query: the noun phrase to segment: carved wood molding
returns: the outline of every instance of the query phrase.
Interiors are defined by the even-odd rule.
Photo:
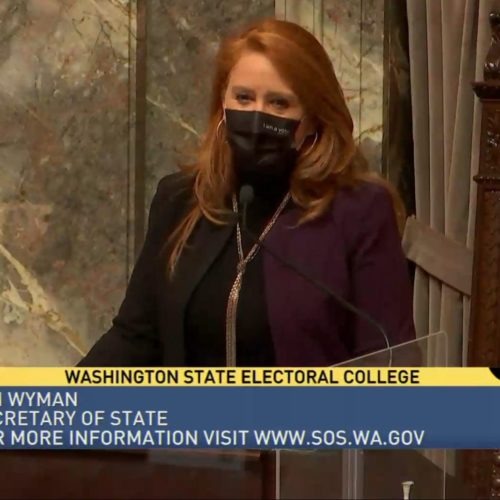
[[[489,107],[485,109],[485,120],[484,160],[482,163],[482,167],[479,172],[481,176],[491,176],[494,178],[500,176],[500,108],[496,107],[492,109],[488,109]]]
[[[498,80],[500,77],[500,12],[496,11],[491,12],[489,17],[491,32],[491,42],[489,50],[487,54],[484,66],[484,81]]]
[[[481,244],[475,246],[472,301],[473,329],[469,341],[469,366],[499,366],[500,313],[499,308],[500,286],[499,282],[500,254],[500,177],[493,186],[497,185],[498,190],[480,187],[478,194],[478,213],[476,221],[478,227],[476,231],[476,242]]]
[[[482,117],[479,168],[478,174],[474,179],[478,185],[474,253],[473,285],[471,303],[471,317],[468,350],[468,365],[473,366],[500,366],[500,13],[492,12],[489,17],[492,35],[491,42],[484,66],[484,81],[474,83],[473,87],[482,104]],[[500,452],[496,450],[475,450],[464,453],[464,471],[466,479],[474,486],[478,498],[500,498]]]

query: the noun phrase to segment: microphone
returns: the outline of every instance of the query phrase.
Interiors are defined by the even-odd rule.
[[[383,338],[389,353],[389,367],[392,367],[392,347],[384,327],[367,313],[343,298],[326,285],[298,267],[296,264],[281,256],[259,238],[248,228],[247,221],[247,209],[254,199],[254,190],[252,186],[246,184],[241,187],[239,194],[239,201],[241,208],[241,215],[242,229],[250,239],[280,263],[326,294],[331,297],[345,309],[364,320],[380,333]]]
[[[248,234],[249,232],[247,224],[247,209],[249,204],[251,204],[254,198],[254,190],[250,185],[246,184],[241,187],[239,194],[239,202],[242,209],[242,229]],[[249,235],[252,237],[255,235],[251,234]]]

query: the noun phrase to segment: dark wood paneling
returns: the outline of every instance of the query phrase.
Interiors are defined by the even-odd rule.
[[[490,18],[492,33],[492,42],[486,58],[484,69],[484,81],[474,83],[473,87],[482,104],[482,114],[479,167],[478,174],[474,179],[478,186],[474,250],[473,284],[471,308],[471,318],[468,351],[468,365],[473,366],[500,366],[500,127],[500,13],[491,13]],[[463,466],[467,481],[474,487],[477,497],[484,498],[500,497],[500,455],[497,450],[471,450],[463,453]]]
[[[413,150],[411,97],[408,31],[408,22],[406,4],[406,0],[385,0],[384,5],[384,77],[383,102],[382,174],[397,187],[404,201],[408,214],[415,214],[415,188]]]

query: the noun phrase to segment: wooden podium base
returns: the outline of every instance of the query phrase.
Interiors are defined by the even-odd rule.
[[[270,469],[274,463],[270,453],[261,452],[169,451],[158,450],[159,453],[106,451],[0,451],[0,498],[19,499],[84,499],[134,499],[184,499],[210,498],[233,499],[261,499],[274,498],[274,471]]]
[[[238,451],[196,450],[154,450],[149,451],[0,451],[0,498],[19,499],[145,499],[276,499],[276,482],[275,453],[246,450]],[[413,500],[443,498],[443,472],[420,453],[413,450],[364,451],[363,464],[363,499],[402,499],[401,481],[415,481],[411,496]],[[342,453],[319,452],[310,454],[299,452],[286,452],[281,454],[279,475],[281,498],[342,498]],[[446,476],[446,499],[473,499],[471,491],[457,478]]]

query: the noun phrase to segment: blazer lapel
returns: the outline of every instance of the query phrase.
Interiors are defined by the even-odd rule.
[[[231,224],[220,226],[214,224],[203,218],[196,227],[188,244],[179,260],[174,277],[168,282],[165,307],[167,312],[167,320],[168,328],[166,342],[166,350],[165,357],[168,365],[183,365],[185,360],[184,339],[184,319],[186,307],[193,292],[198,284],[226,243],[234,230],[235,226]]]

